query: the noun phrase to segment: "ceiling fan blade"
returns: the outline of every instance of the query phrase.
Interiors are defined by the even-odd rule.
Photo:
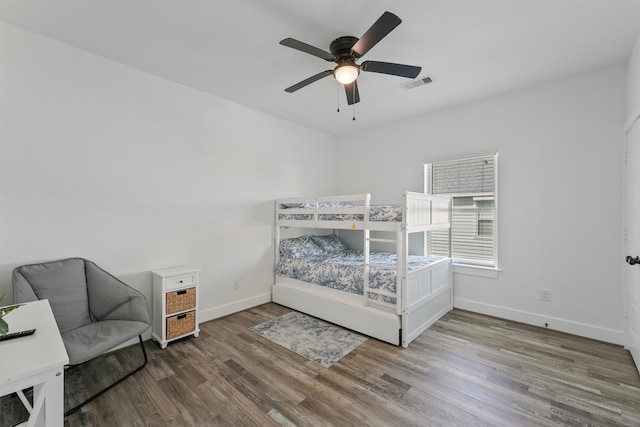
[[[310,45],[292,38],[286,38],[279,42],[282,45],[313,55],[325,60],[330,61],[334,61],[335,59],[334,55],[319,48]]]
[[[331,70],[326,70],[308,78],[304,80],[285,89],[285,92],[292,93],[310,84],[327,76],[332,74],[334,72]]]
[[[353,83],[347,84],[344,85],[346,94],[347,100],[348,105],[350,105],[360,102],[359,92],[358,89],[357,81],[356,79]]]
[[[373,61],[364,61],[359,68],[363,71],[374,72],[410,78],[416,78],[421,71],[421,67],[401,64]]]
[[[352,52],[358,57],[362,57],[374,46],[402,22],[400,18],[392,13],[388,12],[384,12],[382,16],[378,19],[352,47]]]

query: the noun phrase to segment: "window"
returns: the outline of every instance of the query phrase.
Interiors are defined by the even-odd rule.
[[[464,265],[497,268],[497,154],[494,155],[425,164],[425,192],[430,194],[451,196],[453,200],[451,233],[452,237],[451,250],[454,263]],[[426,242],[429,253],[447,256],[449,252],[448,243],[448,231],[429,231]]]

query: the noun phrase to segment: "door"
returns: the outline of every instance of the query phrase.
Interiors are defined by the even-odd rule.
[[[625,290],[625,305],[626,325],[627,345],[640,372],[640,263],[636,261],[640,255],[640,120],[636,120],[626,134],[625,161],[625,242],[626,258],[627,264],[624,268]]]

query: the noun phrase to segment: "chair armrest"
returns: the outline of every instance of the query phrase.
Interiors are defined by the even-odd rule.
[[[87,279],[87,285],[89,300],[89,308],[91,315],[95,321],[110,320],[132,320],[150,324],[151,322],[147,301],[143,294],[124,283],[90,261],[85,260],[85,268]]]
[[[19,267],[13,270],[12,277],[13,288],[14,298],[14,303],[19,304],[38,300],[38,298],[31,286],[24,277],[19,271]]]

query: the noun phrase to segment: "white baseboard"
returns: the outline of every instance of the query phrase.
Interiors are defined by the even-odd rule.
[[[458,298],[454,298],[454,308],[457,308],[488,315],[519,322],[548,328],[554,330],[593,339],[620,345],[624,345],[626,341],[624,330],[615,330],[588,324],[576,322],[568,320],[504,307]]]
[[[199,315],[199,321],[204,322],[218,318],[254,307],[272,301],[271,291],[263,294],[231,303],[211,308],[200,310]]]

